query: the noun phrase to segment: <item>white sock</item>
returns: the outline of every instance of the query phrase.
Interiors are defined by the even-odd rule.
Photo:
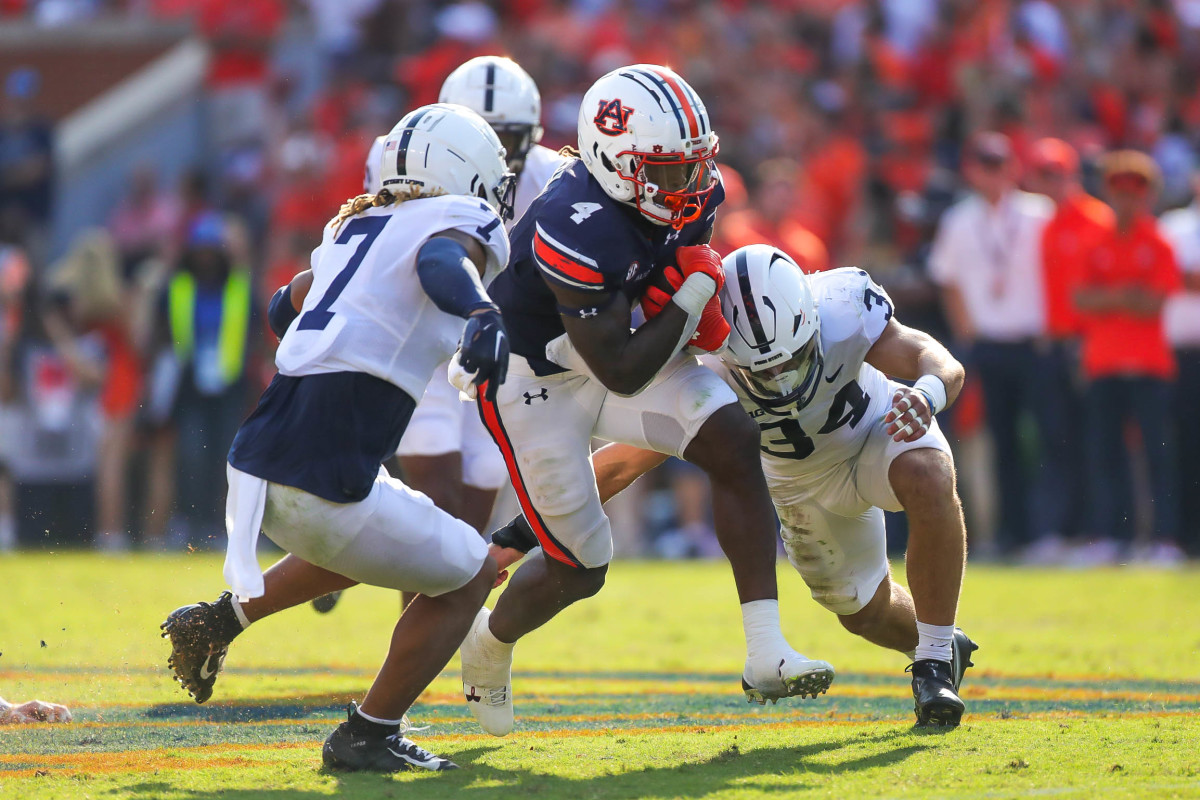
[[[231,605],[236,616],[243,630],[249,627],[251,623],[248,619],[236,595],[231,597]]]
[[[372,716],[366,713],[360,707],[355,710],[357,714],[368,721],[382,725],[399,725],[402,723],[402,719],[392,720],[381,719]]]
[[[773,599],[765,599],[745,603],[741,605],[748,657],[752,658],[765,653],[780,653],[791,649],[781,633],[778,601]]]
[[[490,630],[490,619],[479,633],[479,643],[487,655],[493,660],[505,660],[510,658],[515,647],[515,643],[508,643],[500,641]]]
[[[952,659],[952,645],[954,630],[954,625],[930,625],[918,621],[916,625],[918,632],[918,645],[915,652],[915,660],[924,660],[928,659],[941,661],[949,663]]]

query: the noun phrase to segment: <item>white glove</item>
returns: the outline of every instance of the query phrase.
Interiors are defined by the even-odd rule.
[[[474,401],[477,397],[477,386],[473,383],[476,373],[465,370],[460,361],[461,351],[456,351],[454,355],[450,360],[448,368],[448,380],[467,400]]]

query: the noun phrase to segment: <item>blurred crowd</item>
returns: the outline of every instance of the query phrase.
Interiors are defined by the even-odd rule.
[[[39,75],[18,69],[5,78],[0,131],[0,549],[50,540],[92,541],[102,548],[178,548],[222,541],[224,454],[241,417],[271,374],[274,341],[261,318],[266,297],[306,264],[324,224],[343,200],[361,192],[363,160],[371,141],[413,106],[434,101],[444,76],[465,59],[488,52],[512,55],[538,80],[549,147],[574,143],[579,99],[596,76],[627,62],[669,63],[704,97],[719,135],[728,197],[714,243],[722,251],[758,241],[782,246],[810,271],[857,263],[890,291],[903,321],[941,337],[969,367],[968,390],[946,421],[956,445],[975,554],[1035,563],[1177,562],[1200,549],[1200,433],[1193,409],[1200,394],[1200,158],[1200,3],[1196,0],[501,0],[452,3],[414,0],[0,0],[0,17],[62,27],[101,18],[188,22],[213,52],[205,87],[206,153],[182,181],[167,186],[150,163],[134,169],[106,227],[82,233],[61,259],[44,258],[55,190],[52,123],[38,116]],[[647,479],[625,551],[680,556],[714,553],[703,478],[677,464]]]

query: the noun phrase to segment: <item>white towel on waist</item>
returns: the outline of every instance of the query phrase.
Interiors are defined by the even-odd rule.
[[[267,481],[238,470],[227,463],[228,491],[226,509],[226,521],[228,540],[223,575],[239,601],[264,596],[264,585],[263,576],[257,560],[256,548],[264,514],[267,486]]]

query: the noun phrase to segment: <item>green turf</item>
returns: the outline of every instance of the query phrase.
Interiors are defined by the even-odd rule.
[[[786,564],[780,570],[785,631],[794,646],[837,665],[840,677],[826,697],[762,708],[746,704],[737,685],[743,651],[738,610],[727,568],[721,564],[617,563],[605,590],[520,643],[516,660],[517,732],[503,740],[480,735],[459,699],[455,663],[434,684],[413,713],[429,730],[416,735],[422,743],[459,761],[465,768],[450,775],[385,777],[321,773],[319,742],[372,680],[398,610],[395,593],[357,588],[327,617],[300,608],[257,625],[236,641],[212,702],[197,707],[169,679],[157,625],[175,605],[213,596],[221,589],[220,560],[210,554],[122,558],[69,553],[0,558],[0,694],[10,699],[40,698],[70,703],[77,718],[73,725],[0,729],[0,798],[260,798],[309,797],[538,798],[1008,797],[1030,794],[1076,797],[1200,797],[1200,572],[1121,570],[1080,572],[971,568],[959,621],[982,646],[964,688],[970,714],[962,729],[941,735],[914,731],[904,658],[852,638],[812,601]]]

